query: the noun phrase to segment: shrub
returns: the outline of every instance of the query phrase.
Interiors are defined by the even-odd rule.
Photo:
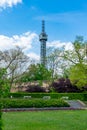
[[[87,98],[87,93],[11,93],[10,92],[9,97],[12,96],[14,98],[24,98],[24,96],[31,96],[31,98],[43,98],[45,96],[49,96],[53,99],[63,98],[61,97],[65,96],[69,97],[70,100],[76,99],[81,100],[85,100],[86,102]]]
[[[52,99],[48,100],[40,99],[26,99],[28,100],[24,99],[3,99],[2,101],[4,105],[3,104],[3,108],[30,108],[34,107],[38,108],[47,107],[68,107],[70,106],[66,103],[68,102],[63,101],[65,100],[59,99]]]
[[[27,90],[25,91],[30,92],[45,92],[45,88],[41,87],[37,85],[33,85],[35,86],[27,86]]]
[[[0,130],[2,130],[2,113],[1,109],[3,108],[1,108],[2,106],[0,102]]]
[[[78,89],[77,86],[74,86],[72,85],[70,80],[68,79],[67,79],[62,78],[58,79],[58,81],[54,81],[51,85],[51,89],[54,89],[54,91],[62,93],[67,92],[82,92],[82,90]]]

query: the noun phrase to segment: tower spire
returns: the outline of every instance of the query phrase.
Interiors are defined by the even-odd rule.
[[[42,20],[42,33],[46,32],[45,31],[45,22],[46,21]]]
[[[46,66],[46,48],[47,34],[45,32],[45,22],[46,21],[42,20],[42,31],[39,36],[39,40],[41,44],[40,52],[40,56],[41,64],[44,64],[42,65]]]

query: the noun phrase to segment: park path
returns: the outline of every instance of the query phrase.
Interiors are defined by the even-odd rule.
[[[5,112],[18,111],[39,111],[52,110],[87,110],[87,105],[85,105],[82,101],[78,100],[64,100],[71,106],[69,107],[52,107],[48,108],[50,107],[42,108],[8,108],[1,110]]]
[[[82,101],[78,100],[67,100],[67,101],[71,108],[78,109],[87,109],[87,107]]]

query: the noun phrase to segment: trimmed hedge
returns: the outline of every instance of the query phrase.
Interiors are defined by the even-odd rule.
[[[0,130],[2,130],[2,122],[1,115],[2,117],[2,112],[0,112]],[[0,111],[1,111],[1,110],[0,109]]]
[[[1,102],[0,104],[0,130],[2,130],[2,115],[1,106]]]
[[[4,103],[3,104],[3,108],[32,108],[33,107],[37,108],[50,107],[69,107],[69,104],[63,100],[61,99],[52,99],[48,100],[44,99],[26,99],[28,100],[24,99],[2,99],[0,102]]]
[[[11,93],[10,92],[9,97],[13,96],[11,97],[16,98],[23,98],[25,96],[31,96],[33,98],[43,98],[45,96],[49,96],[53,99],[63,98],[61,97],[65,96],[64,97],[66,96],[69,97],[70,100],[76,99],[80,100],[87,101],[87,93]]]

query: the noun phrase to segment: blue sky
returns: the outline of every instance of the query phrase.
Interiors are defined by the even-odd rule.
[[[25,50],[28,55],[35,56],[38,58],[39,54],[40,44],[38,41],[38,36],[41,32],[41,21],[43,18],[46,22],[45,21],[46,27],[46,32],[48,35],[48,45],[52,45],[57,46],[61,44],[71,45],[70,42],[74,41],[76,35],[80,35],[84,37],[84,39],[87,39],[87,0],[40,0],[0,0],[0,47],[3,51],[6,46],[9,48],[12,46],[16,45],[20,45],[21,46],[26,47]],[[10,42],[10,46],[9,44]]]

